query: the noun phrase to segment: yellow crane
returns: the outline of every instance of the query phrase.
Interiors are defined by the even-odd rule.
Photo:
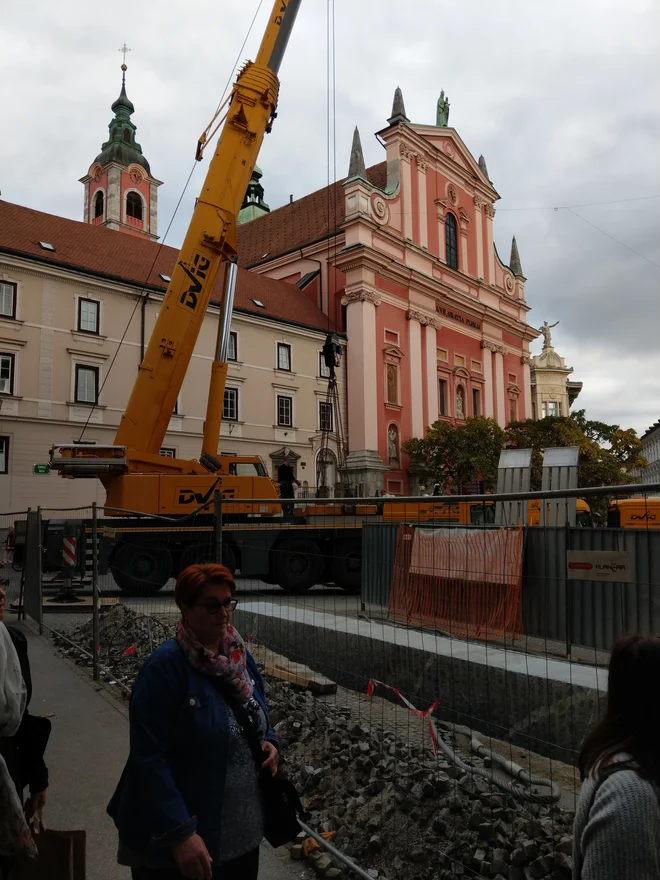
[[[258,513],[269,515],[280,510],[276,488],[258,456],[233,457],[217,456],[227,369],[227,356],[237,270],[236,231],[237,218],[265,134],[270,131],[276,112],[279,84],[277,75],[301,0],[275,0],[255,63],[248,61],[239,74],[230,95],[220,111],[227,108],[223,127],[162,305],[129,400],[112,445],[98,446],[55,445],[51,450],[51,466],[67,477],[99,477],[107,492],[106,510],[138,510],[147,514],[184,514],[210,502],[216,490],[239,503],[231,506],[236,513],[252,512],[252,506],[240,503],[240,499],[273,497],[273,504],[259,505]],[[212,370],[200,460],[168,459],[159,454],[203,321],[215,284],[223,284],[217,343]],[[198,143],[197,158],[202,157],[209,135],[210,125]]]

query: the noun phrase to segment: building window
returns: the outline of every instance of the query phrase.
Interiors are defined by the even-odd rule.
[[[541,405],[542,409],[542,418],[549,417],[557,417],[561,416],[561,403],[554,401],[543,401]]]
[[[479,389],[472,389],[472,406],[473,416],[478,416],[481,414],[480,409],[480,393]]]
[[[395,404],[399,404],[398,387],[398,367],[394,364],[389,363],[386,368],[386,399],[387,403]]]
[[[332,404],[327,402],[319,402],[319,431],[332,433],[333,429],[333,417]]]
[[[75,369],[75,403],[95,404],[98,403],[99,380],[99,368],[85,365],[76,364]]]
[[[16,300],[17,284],[8,282],[0,282],[0,316],[12,318],[16,318]]]
[[[291,346],[283,343],[277,343],[277,359],[278,369],[284,371],[291,371]]]
[[[458,269],[457,248],[457,223],[452,213],[446,214],[445,224],[446,264],[451,268]]]
[[[102,217],[104,212],[104,196],[103,192],[99,190],[96,194],[94,200],[94,218]]]
[[[238,348],[237,339],[237,332],[230,332],[229,337],[228,344],[228,348],[227,359],[230,361],[237,361],[237,352]]]
[[[143,201],[140,195],[135,192],[128,192],[126,199],[126,215],[136,220],[143,221]]]
[[[95,334],[99,334],[99,321],[100,303],[96,300],[79,298],[78,303],[78,331]]]
[[[444,416],[448,416],[448,384],[447,380],[441,379],[439,381],[439,415]]]
[[[293,407],[293,398],[288,396],[278,395],[277,398],[277,422],[278,426],[288,427],[292,427],[293,423],[292,415]]]
[[[514,398],[510,398],[509,403],[509,410],[510,408],[509,417],[509,422],[517,422],[518,418],[517,409],[517,400]]]
[[[223,419],[230,421],[238,421],[238,389],[234,388],[225,388],[223,408]]]
[[[319,361],[318,376],[325,378],[330,378],[330,368],[326,365],[323,352],[321,351],[319,354]]]
[[[5,436],[0,436],[0,474],[7,474],[9,465],[9,437]]]
[[[172,447],[162,447],[159,451],[159,455],[173,459],[176,458],[176,448]]]
[[[14,391],[15,359],[15,354],[0,353],[0,394],[12,395]]]

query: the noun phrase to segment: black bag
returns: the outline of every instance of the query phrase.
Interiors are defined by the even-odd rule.
[[[259,772],[259,778],[264,810],[264,838],[275,848],[291,842],[300,831],[297,815],[305,815],[300,799],[294,785],[280,769],[274,777],[268,768],[264,770],[262,766],[266,756],[261,746],[258,734],[246,709],[241,705],[223,688],[223,695],[245,735]]]

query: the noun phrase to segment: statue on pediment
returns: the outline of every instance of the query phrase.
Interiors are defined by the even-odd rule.
[[[546,320],[543,324],[539,331],[543,334],[544,340],[543,348],[546,349],[551,347],[551,329],[558,325],[559,321],[558,321],[551,325]]]
[[[449,110],[450,106],[448,99],[446,98],[443,89],[437,103],[436,127],[447,127],[448,125]]]

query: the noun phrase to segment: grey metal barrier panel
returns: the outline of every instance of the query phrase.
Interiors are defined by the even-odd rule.
[[[25,564],[24,609],[26,614],[41,626],[43,613],[42,602],[42,558],[41,547],[42,543],[41,526],[41,511],[28,511],[27,518],[25,551],[26,549]]]
[[[527,532],[524,557],[523,610],[525,631],[528,635],[608,651],[618,637],[627,632],[660,633],[660,532],[618,529],[550,528],[541,529],[529,528]],[[566,550],[607,551],[625,550],[630,554],[632,574],[631,583],[566,580]]]
[[[362,600],[366,603],[387,607],[389,603],[390,590],[395,558],[397,533],[400,524],[396,522],[390,523],[372,523],[364,522],[362,530]]]

